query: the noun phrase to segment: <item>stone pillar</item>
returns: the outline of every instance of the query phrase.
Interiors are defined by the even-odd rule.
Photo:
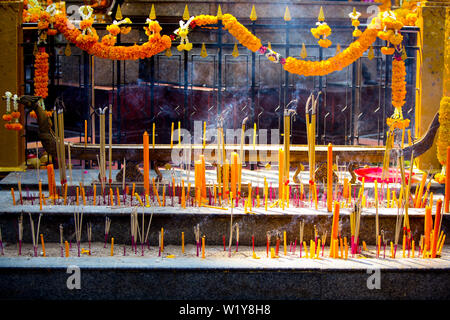
[[[23,64],[21,43],[22,41],[22,33],[21,29],[23,5],[22,1],[0,1],[0,41],[2,48],[0,51],[0,96],[4,95],[5,91],[9,91],[13,94],[22,95]],[[0,120],[0,171],[13,171],[21,169],[24,162],[24,138],[22,137],[25,131],[11,131],[4,128],[5,121]],[[3,115],[6,111],[6,105],[4,100],[0,100],[0,114]],[[23,107],[18,108],[22,117],[21,121],[23,124]]]
[[[417,62],[416,119],[415,137],[420,138],[425,134],[434,116],[439,109],[444,87],[445,70],[444,66],[445,42],[445,32],[446,10],[450,5],[449,0],[436,0],[432,1],[424,1],[419,9],[419,17],[418,21],[420,29],[418,40],[419,52],[418,50]],[[420,169],[428,170],[430,165],[437,171],[440,167],[439,161],[437,160],[436,141],[435,139],[434,146],[418,159]]]

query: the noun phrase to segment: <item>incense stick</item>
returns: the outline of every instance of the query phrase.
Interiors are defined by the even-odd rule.
[[[105,239],[104,248],[106,248],[107,237],[108,237],[109,232],[111,223],[111,219],[108,217],[106,217],[105,220]]]
[[[32,240],[34,252],[34,256],[37,257],[38,236],[39,234],[40,222],[42,215],[42,213],[40,214],[39,215],[36,233],[35,234],[34,222],[32,218],[31,213],[29,213],[30,223],[32,236]]]
[[[19,218],[18,221],[18,237],[19,241],[18,254],[20,257],[21,253],[22,242],[23,234],[23,213],[22,213]]]
[[[84,208],[81,213],[81,215],[77,208],[75,212],[74,213],[74,217],[75,231],[77,244],[78,252],[78,257],[80,257],[80,249],[82,230],[82,224],[83,214]]]

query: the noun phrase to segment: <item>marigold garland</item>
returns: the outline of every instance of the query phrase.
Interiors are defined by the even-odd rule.
[[[66,39],[81,49],[100,58],[115,60],[132,60],[148,58],[165,50],[171,46],[171,39],[165,35],[161,36],[159,32],[161,29],[158,22],[152,21],[146,29],[149,35],[148,42],[141,45],[125,46],[113,46],[114,40],[112,37],[103,37],[101,42],[98,42],[98,36],[94,30],[91,34],[82,35],[81,31],[76,28],[73,24],[69,22],[65,15],[59,14],[55,16],[55,28],[66,37]],[[112,27],[108,31],[112,30],[112,34],[116,32],[116,28]],[[120,33],[120,28],[116,26],[119,31]]]
[[[391,83],[392,91],[392,105],[396,108],[401,109],[405,103],[406,93],[406,83],[405,79],[406,75],[405,62],[401,59],[393,59],[392,64],[392,85]]]
[[[45,99],[48,95],[48,80],[49,82],[48,74],[49,68],[48,59],[49,55],[45,52],[45,48],[39,48],[38,52],[36,53],[34,67],[34,96],[40,96]]]

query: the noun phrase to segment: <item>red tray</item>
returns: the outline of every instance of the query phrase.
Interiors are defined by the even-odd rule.
[[[399,169],[389,168],[387,178],[382,179],[382,174],[383,168],[379,167],[370,167],[368,168],[361,168],[354,170],[358,177],[358,181],[362,181],[363,176],[365,178],[365,182],[374,182],[375,180],[379,183],[401,183],[401,173]],[[408,183],[409,177],[409,172],[405,171],[405,175],[406,183]]]

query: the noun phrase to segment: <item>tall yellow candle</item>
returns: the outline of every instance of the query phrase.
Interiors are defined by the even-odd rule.
[[[286,235],[286,231],[283,232],[284,248],[284,254],[286,257],[287,253],[287,242]]]
[[[333,164],[332,145],[331,143],[328,144],[327,155],[327,208],[328,212],[332,212],[332,205],[333,197],[332,193],[333,185],[333,172],[332,168]]]
[[[204,121],[203,126],[203,149],[205,149],[206,143],[206,121]]]
[[[234,151],[231,155],[231,192],[234,194],[236,194],[237,172],[238,168],[238,164],[237,153],[235,152]]]
[[[145,194],[148,195],[149,193],[149,138],[147,132],[144,132],[143,137],[143,152],[144,172],[144,184]]]
[[[119,206],[121,206],[120,196],[119,189],[120,188],[116,187],[117,204]]]
[[[174,124],[172,121],[171,128],[171,137],[170,144],[170,148],[173,148],[173,136],[174,128]]]
[[[178,121],[178,145],[182,144],[181,143],[181,123],[182,122]]]

